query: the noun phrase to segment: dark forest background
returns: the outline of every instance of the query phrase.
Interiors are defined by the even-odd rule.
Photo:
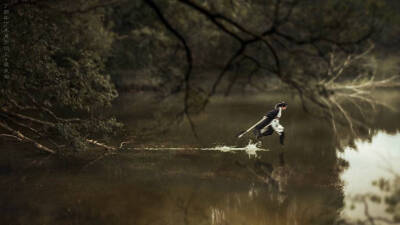
[[[1,136],[7,139],[30,143],[40,149],[52,153],[73,149],[85,149],[91,144],[110,149],[118,149],[106,143],[107,137],[115,136],[124,125],[112,115],[112,103],[120,94],[128,92],[133,94],[147,92],[157,101],[174,98],[180,102],[170,119],[176,121],[188,120],[196,134],[191,116],[203,112],[214,95],[252,94],[260,92],[293,92],[302,99],[304,111],[309,111],[310,107],[318,107],[313,112],[326,118],[335,130],[339,120],[353,130],[357,127],[337,97],[344,96],[351,100],[376,104],[369,91],[375,88],[398,88],[400,16],[400,2],[393,0],[222,0],[218,1],[204,0],[112,0],[108,1],[92,0],[59,1],[33,0],[28,1],[9,1],[4,4],[3,16],[8,18],[9,24],[2,23],[3,36],[8,34],[10,51],[9,55],[2,54],[2,63],[7,56],[9,72],[0,75],[0,122]]]

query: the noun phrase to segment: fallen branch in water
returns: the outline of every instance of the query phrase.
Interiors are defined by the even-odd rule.
[[[15,136],[17,140],[21,141],[22,142],[26,142],[32,144],[37,148],[49,153],[54,154],[56,153],[56,151],[45,146],[30,138],[21,133],[21,132],[10,127],[6,124],[2,122],[0,122],[0,127],[8,131],[14,135],[11,136]]]
[[[27,121],[32,124],[35,124],[39,126],[44,127],[56,128],[56,123],[39,119],[19,113],[12,112],[6,108],[0,108],[0,112],[2,112],[2,116],[10,122],[17,126],[30,131],[36,135],[43,136],[38,130],[31,125],[27,125],[20,121]],[[37,148],[46,152],[53,154],[55,154],[57,151],[40,143],[33,138],[29,137],[21,131],[11,127],[4,121],[0,123],[0,127],[10,133],[8,134],[0,134],[0,137],[5,137],[14,139],[20,142],[33,144]],[[93,139],[85,139],[84,141],[90,144],[110,150],[115,150],[122,149],[125,144],[130,142],[122,142],[119,147],[116,147],[105,144]],[[65,122],[79,122],[79,119],[72,119],[68,120],[57,117],[54,113],[47,109],[46,112],[53,116],[54,119]],[[49,141],[58,147],[58,145],[51,140]]]
[[[99,147],[102,147],[108,150],[117,150],[121,148],[121,147],[119,148],[112,146],[107,145],[103,143],[99,142],[95,140],[90,139],[86,139],[86,143],[87,142],[91,144],[95,145]],[[123,146],[122,144],[121,142],[121,146]]]

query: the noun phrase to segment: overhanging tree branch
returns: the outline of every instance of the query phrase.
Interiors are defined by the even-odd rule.
[[[195,137],[197,137],[197,134],[192,120],[190,116],[189,109],[189,105],[188,100],[189,102],[190,84],[190,79],[192,68],[193,61],[192,56],[191,49],[189,48],[185,39],[168,21],[164,16],[158,6],[151,0],[145,0],[145,1],[155,12],[160,20],[167,29],[183,44],[185,50],[187,63],[188,63],[187,67],[188,67],[185,73],[183,81],[185,85],[184,104],[184,114],[185,114],[194,133]]]

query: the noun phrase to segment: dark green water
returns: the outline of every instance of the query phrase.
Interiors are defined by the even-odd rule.
[[[115,105],[119,118],[124,121],[131,142],[128,149],[90,163],[89,157],[67,158],[44,156],[26,146],[3,142],[0,166],[0,224],[52,224],[123,224],[148,225],[243,224],[247,225],[268,224],[335,224],[340,218],[361,216],[360,211],[347,209],[348,195],[371,190],[369,181],[354,188],[353,180],[360,183],[355,177],[372,178],[391,175],[369,172],[361,175],[363,166],[371,157],[366,157],[369,147],[393,154],[389,160],[395,170],[400,171],[398,163],[400,119],[400,97],[397,92],[380,92],[375,95],[392,106],[393,110],[377,106],[374,111],[366,105],[360,104],[368,118],[362,127],[356,122],[351,133],[346,124],[338,125],[338,142],[329,123],[311,114],[304,113],[297,96],[239,96],[228,98],[216,98],[204,113],[193,117],[199,138],[195,138],[187,122],[172,124],[165,118],[172,118],[171,113],[177,106],[168,102],[149,102],[125,95]],[[277,134],[264,138],[260,147],[269,151],[259,151],[256,156],[249,156],[246,151],[233,151],[201,150],[218,146],[233,147],[246,147],[250,136],[239,140],[234,136],[237,132],[248,127],[270,109],[277,100],[286,100],[289,104],[288,110],[284,112],[281,121],[286,130],[286,145],[281,148]],[[352,104],[346,103],[353,118],[361,120],[362,116]],[[359,156],[350,155],[357,146]],[[376,165],[368,165],[369,170],[378,169]],[[159,131],[158,135],[150,135],[151,131]],[[381,216],[387,216],[377,209]],[[390,138],[381,140],[381,136]],[[167,132],[164,127],[170,128]]]

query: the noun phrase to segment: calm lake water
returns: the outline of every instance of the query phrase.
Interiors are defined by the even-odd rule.
[[[180,107],[171,101],[147,101],[146,96],[134,97],[124,94],[115,104],[117,117],[126,123],[127,139],[131,141],[126,150],[95,160],[91,155],[65,158],[44,155],[24,145],[1,142],[2,154],[0,162],[0,224],[50,224],[89,224],[182,225],[209,224],[213,225],[234,224],[242,225],[297,224],[334,224],[341,219],[353,220],[365,217],[363,206],[352,201],[354,196],[369,192],[380,193],[378,189],[371,185],[372,181],[381,178],[393,179],[393,174],[388,170],[400,172],[400,96],[398,92],[379,92],[374,96],[393,108],[372,107],[367,104],[356,105],[366,111],[361,112],[348,102],[350,115],[359,121],[366,118],[366,123],[355,122],[352,133],[347,125],[338,123],[337,137],[329,122],[318,117],[304,112],[297,96],[262,95],[215,98],[204,113],[193,116],[199,139],[195,138],[187,122],[171,122],[174,110]],[[279,137],[275,135],[263,138],[261,144],[249,144],[250,135],[238,140],[235,135],[260,119],[279,100],[286,100],[290,104],[280,120],[286,131],[286,142],[284,147],[279,145]],[[385,205],[370,203],[371,214],[390,218],[389,214],[385,213]]]

